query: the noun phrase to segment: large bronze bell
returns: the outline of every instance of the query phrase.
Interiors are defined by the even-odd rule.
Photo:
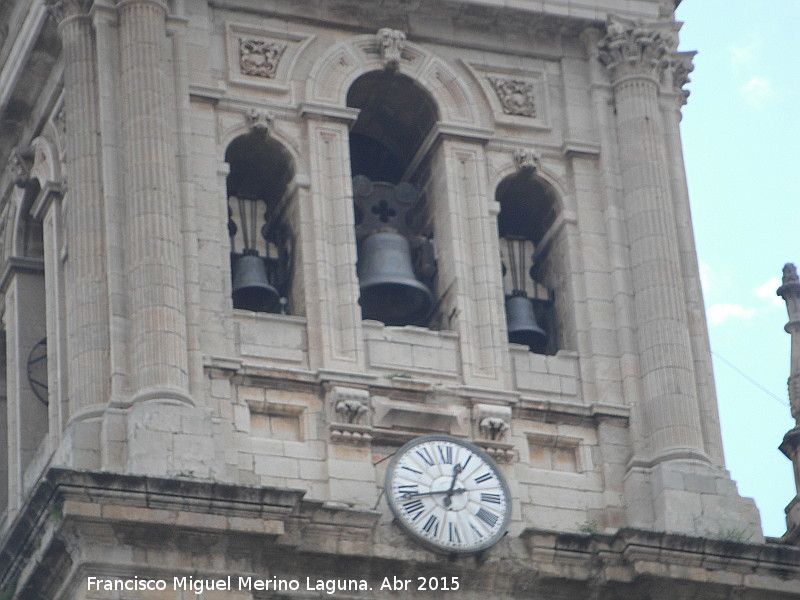
[[[279,292],[269,283],[266,265],[264,259],[255,254],[245,254],[235,259],[233,266],[233,308],[262,312],[274,312],[279,304]]]
[[[527,345],[534,353],[543,353],[546,347],[547,339],[546,332],[538,325],[531,300],[525,295],[517,294],[507,297],[505,301],[509,341],[513,343]]]
[[[358,265],[358,275],[360,284],[362,317],[366,319],[378,320],[388,325],[404,325],[416,323],[428,315],[433,301],[431,291],[422,283],[416,279],[413,269],[409,241],[402,235],[393,231],[378,231],[362,239]]]

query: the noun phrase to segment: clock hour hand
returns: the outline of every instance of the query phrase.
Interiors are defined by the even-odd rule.
[[[461,472],[462,468],[460,463],[456,463],[456,464],[453,468],[453,474],[449,489],[447,490],[447,494],[444,500],[445,506],[449,507],[451,503],[451,498],[454,493],[454,487],[458,476]]]

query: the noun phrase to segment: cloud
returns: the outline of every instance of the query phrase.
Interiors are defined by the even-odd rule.
[[[731,65],[736,69],[744,69],[752,67],[755,62],[761,45],[760,40],[754,37],[750,37],[747,42],[740,46],[734,47],[730,49],[730,57]]]
[[[758,298],[768,301],[772,305],[778,307],[784,307],[784,301],[775,293],[777,289],[781,284],[781,279],[777,276],[769,279],[759,286],[753,291]]]
[[[721,303],[719,304],[713,304],[709,306],[707,312],[709,321],[711,325],[720,325],[731,319],[738,320],[748,320],[755,316],[757,310],[737,304],[729,304]]]
[[[740,92],[745,102],[753,107],[758,108],[762,106],[775,96],[775,91],[771,82],[765,78],[760,76],[753,76],[745,83],[740,88]]]

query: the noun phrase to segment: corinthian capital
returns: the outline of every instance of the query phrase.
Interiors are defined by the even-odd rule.
[[[93,3],[93,0],[45,0],[47,8],[51,14],[59,24],[69,18],[79,16],[87,15]]]
[[[599,53],[597,58],[611,71],[613,79],[619,79],[628,75],[647,75],[659,80],[665,69],[669,66],[672,55],[677,45],[677,37],[674,30],[675,25],[671,23],[655,23],[649,24],[611,16],[608,21],[606,34],[598,44]]]

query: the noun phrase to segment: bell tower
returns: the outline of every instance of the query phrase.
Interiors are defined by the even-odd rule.
[[[800,551],[764,537],[753,500],[741,497],[725,466],[680,137],[680,124],[694,53],[680,51],[674,0],[347,2],[336,0],[6,0],[0,11],[0,144],[0,307],[0,598],[145,599],[304,597],[424,597],[432,591],[495,598],[799,598]],[[790,303],[797,277],[789,272],[779,293]],[[797,445],[790,431],[782,447],[797,465]]]

